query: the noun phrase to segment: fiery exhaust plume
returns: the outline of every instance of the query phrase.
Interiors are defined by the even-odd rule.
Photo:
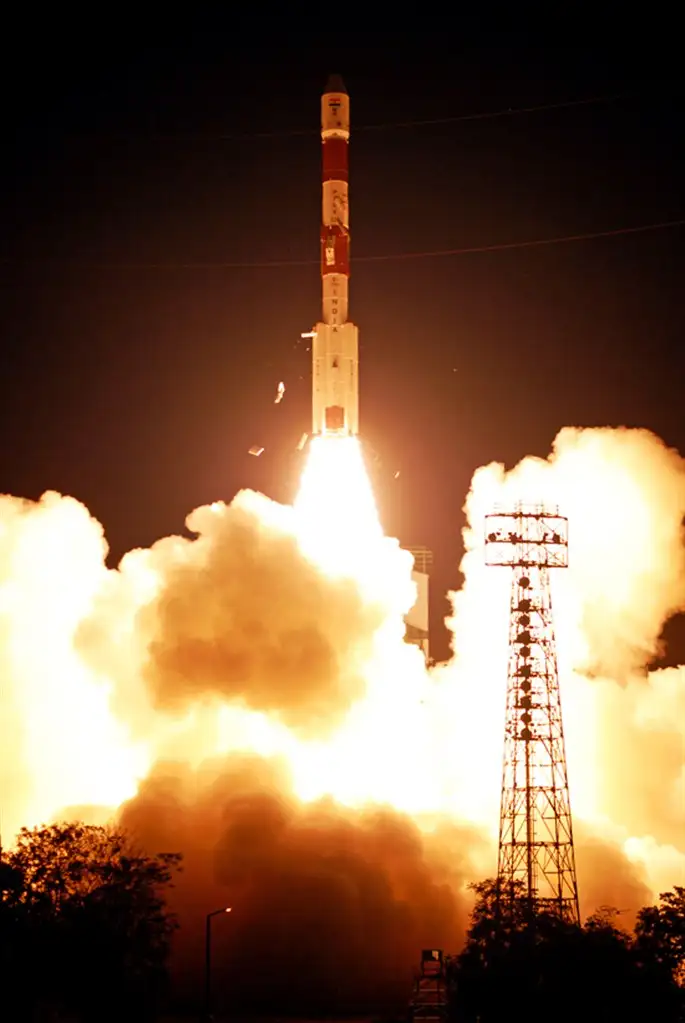
[[[369,479],[364,464],[359,440],[354,437],[314,437],[311,442],[308,460],[303,473],[300,491],[295,503],[302,546],[309,555],[322,566],[341,573],[364,567],[366,558],[377,550],[383,535]]]
[[[666,619],[685,607],[685,462],[645,430],[561,430],[548,459],[528,458],[510,472],[495,464],[476,470],[468,497],[464,586],[451,596],[452,659],[428,672],[418,651],[403,642],[403,617],[414,601],[410,555],[384,535],[357,439],[314,438],[294,508],[249,491],[191,512],[186,523],[195,538],[169,537],[127,555],[109,571],[102,528],[75,499],[50,493],[37,502],[0,498],[0,583],[3,690],[0,757],[4,841],[19,827],[61,816],[65,807],[91,805],[90,815],[120,814],[148,845],[187,852],[187,866],[176,894],[184,931],[179,953],[192,971],[191,939],[204,905],[233,904],[231,926],[245,949],[264,947],[275,906],[284,909],[273,955],[302,941],[331,991],[340,980],[333,963],[374,959],[387,991],[396,989],[423,944],[457,945],[466,911],[464,885],[493,871],[501,772],[509,578],[483,565],[483,518],[493,504],[532,499],[558,504],[570,522],[570,568],[552,583],[583,914],[606,902],[633,912],[657,891],[685,882],[685,668],[647,671]],[[337,938],[310,948],[313,926]],[[365,980],[359,975],[349,990],[363,1002]],[[387,939],[393,954],[377,953]]]

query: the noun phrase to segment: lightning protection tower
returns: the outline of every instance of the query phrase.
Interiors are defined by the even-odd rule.
[[[570,803],[549,578],[549,569],[568,567],[568,521],[553,507],[517,504],[512,510],[496,510],[486,517],[485,536],[486,564],[513,568],[510,608],[509,649],[498,861],[498,880],[502,894],[513,891],[513,882],[519,882],[531,905],[574,922],[580,921]]]

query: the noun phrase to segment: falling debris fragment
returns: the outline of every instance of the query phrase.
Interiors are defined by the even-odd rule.
[[[278,385],[277,392],[276,396],[273,402],[277,404],[282,401],[285,391],[285,385],[283,381],[280,381]]]
[[[393,478],[395,479],[399,478],[400,474],[400,471],[396,471]]]
[[[297,450],[302,450],[306,444],[308,439],[308,434],[306,432],[302,434],[297,446]]]
[[[249,454],[255,457],[259,457],[264,451],[264,447],[256,445],[249,448]]]

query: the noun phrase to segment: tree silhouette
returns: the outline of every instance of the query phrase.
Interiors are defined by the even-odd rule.
[[[471,886],[477,896],[464,948],[450,963],[451,1015],[456,1021],[490,1023],[518,1014],[529,1023],[553,1019],[557,1023],[582,1019],[587,1023],[618,1019],[625,1023],[657,1019],[662,1023],[673,1023],[681,1019],[679,992],[674,980],[673,965],[682,954],[682,900],[661,898],[664,908],[655,918],[653,910],[643,910],[640,918],[645,920],[643,944],[615,926],[616,912],[606,908],[589,918],[583,927],[565,922],[549,912],[538,911],[524,895],[522,887],[507,893],[507,900],[500,899],[496,881],[490,880]],[[648,950],[648,939],[655,942],[660,951]]]
[[[685,888],[677,886],[672,891],[660,894],[660,903],[656,906],[643,908],[639,913],[636,925],[637,947],[645,962],[652,962],[669,972],[681,987],[685,986]]]
[[[14,849],[1,866],[0,938],[3,974],[11,978],[17,1007],[48,1007],[72,1013],[84,1021],[115,1019],[124,1009],[128,1020],[150,1018],[164,988],[170,939],[176,923],[165,908],[164,893],[181,861],[177,854],[144,855],[133,848],[126,834],[119,830],[72,823],[21,831]]]

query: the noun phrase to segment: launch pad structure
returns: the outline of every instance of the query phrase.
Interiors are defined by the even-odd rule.
[[[485,548],[487,565],[512,568],[504,746],[497,875],[500,897],[506,899],[519,892],[529,899],[532,908],[556,914],[569,922],[580,923],[572,823],[549,573],[550,569],[568,567],[568,521],[552,506],[518,504],[507,510],[497,509],[485,517]]]
[[[408,546],[403,548],[413,555],[414,561],[412,573],[412,579],[417,589],[417,598],[414,605],[405,616],[405,642],[418,646],[421,650],[427,663],[430,659],[429,624],[429,570],[433,563],[433,552],[424,546]]]

